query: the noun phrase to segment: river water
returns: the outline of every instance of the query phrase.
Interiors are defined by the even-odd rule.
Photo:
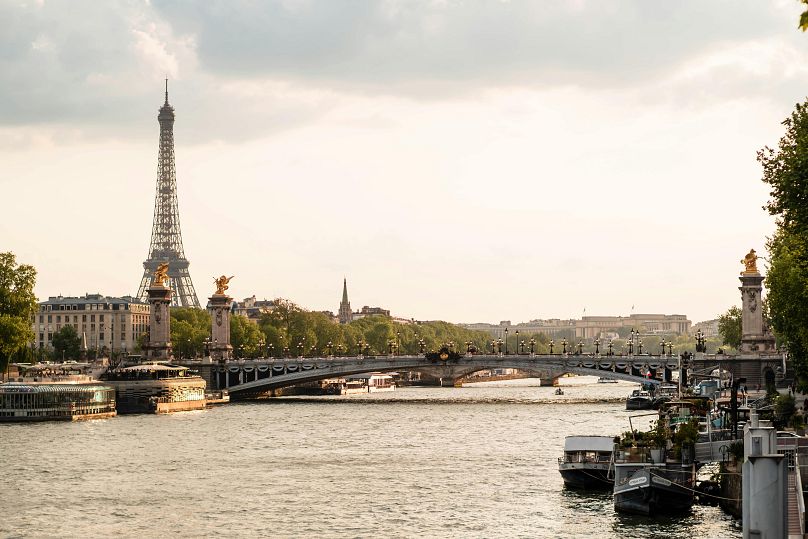
[[[160,416],[144,415],[85,422],[0,425],[0,536],[99,537],[213,536],[336,537],[550,537],[646,538],[741,537],[740,527],[715,507],[696,506],[689,515],[676,519],[655,519],[615,515],[610,495],[566,491],[556,467],[566,434],[616,434],[629,429],[624,404],[607,401],[628,394],[633,384],[597,384],[570,378],[564,396],[554,396],[553,388],[530,386],[523,381],[458,388],[399,388],[397,392],[343,397],[283,398],[265,402],[235,403],[203,411]]]

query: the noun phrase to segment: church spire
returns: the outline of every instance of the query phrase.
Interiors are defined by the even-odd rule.
[[[353,314],[351,308],[348,298],[347,287],[347,278],[344,278],[342,299],[339,308],[338,316],[340,324],[346,324],[351,322],[353,318]]]

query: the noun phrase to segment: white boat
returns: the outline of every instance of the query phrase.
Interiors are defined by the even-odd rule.
[[[617,383],[617,380],[608,378],[600,377],[599,379],[598,377],[597,383]]]
[[[613,458],[614,438],[610,436],[567,436],[565,439],[563,456],[558,459],[559,470],[566,486],[574,488],[591,489],[610,488],[614,485],[613,474]]]

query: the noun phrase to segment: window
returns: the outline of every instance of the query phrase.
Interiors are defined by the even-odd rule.
[[[75,325],[78,321],[78,317],[77,315],[73,315],[73,322]]]
[[[42,323],[44,322],[44,317],[43,315],[39,315],[39,322]]]
[[[49,323],[53,322],[52,321],[52,315],[49,314],[47,317],[48,324]]]
[[[91,322],[95,322],[95,316],[94,314],[90,316],[90,318]]]
[[[104,322],[104,316],[105,315],[101,314],[99,316],[99,322]]]
[[[47,336],[47,340],[50,341],[52,340],[52,333],[50,332],[48,332]]]
[[[41,331],[39,334],[39,340],[42,341],[44,340],[44,335]]]
[[[104,333],[100,333],[99,336],[99,341],[103,341],[104,339]]]
[[[59,323],[61,322],[61,315],[57,315],[56,318],[56,322]]]
[[[88,315],[84,314],[82,316],[82,322],[86,322],[87,320],[87,316]]]

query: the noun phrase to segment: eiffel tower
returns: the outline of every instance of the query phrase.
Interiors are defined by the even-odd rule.
[[[184,254],[178,210],[173,129],[175,117],[174,110],[168,101],[168,80],[166,80],[165,102],[159,110],[158,119],[160,126],[160,135],[157,182],[152,233],[149,257],[143,264],[144,272],[138,292],[138,297],[145,302],[148,296],[147,292],[155,270],[160,263],[168,262],[169,266],[168,273],[169,285],[172,290],[172,306],[201,308],[188,270],[189,263]]]

